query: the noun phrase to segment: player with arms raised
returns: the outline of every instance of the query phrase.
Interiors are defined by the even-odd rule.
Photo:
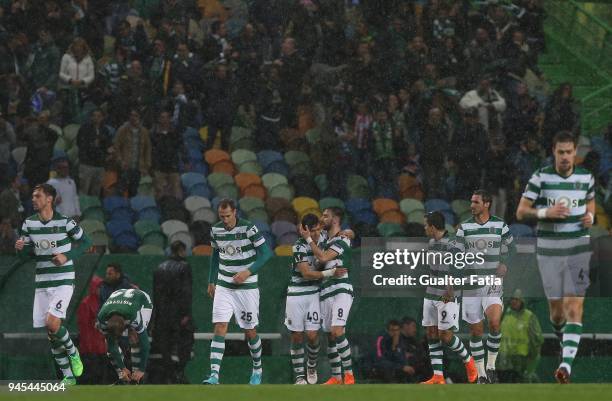
[[[40,184],[34,188],[32,196],[33,206],[37,213],[25,219],[21,229],[21,238],[15,242],[15,248],[22,259],[33,258],[36,262],[34,307],[33,305],[33,328],[46,327],[53,355],[64,376],[63,383],[67,385],[76,385],[76,378],[83,373],[83,366],[78,351],[71,340],[68,331],[62,324],[74,290],[75,272],[73,260],[81,255],[91,246],[91,242],[80,226],[72,219],[66,217],[55,211],[53,207],[56,196],[56,189],[48,184]],[[80,241],[79,248],[73,248],[73,241]]]
[[[595,204],[594,177],[588,170],[575,166],[576,148],[576,140],[570,132],[559,132],[553,139],[553,147],[554,165],[541,168],[532,175],[520,201],[516,215],[519,220],[534,218],[538,220],[537,231],[537,259],[544,290],[549,303],[550,320],[556,334],[562,344],[562,360],[554,375],[559,383],[569,383],[572,365],[578,349],[582,331],[583,309],[584,297],[589,284],[590,242],[589,229],[594,223]]]
[[[328,238],[321,249],[312,238],[310,232],[300,225],[300,234],[309,245],[317,261],[325,264],[324,270],[329,270],[335,268],[343,268],[348,270],[339,277],[334,276],[326,279],[322,282],[320,295],[322,324],[323,331],[328,333],[328,347],[327,351],[331,366],[332,376],[325,384],[329,385],[346,384],[350,385],[355,383],[352,367],[352,362],[350,346],[346,337],[345,328],[353,300],[353,288],[348,275],[352,263],[351,258],[351,241],[349,236],[345,235],[347,231],[341,231],[341,223],[344,210],[335,207],[324,210],[321,221]]]
[[[220,221],[211,228],[213,252],[209,274],[208,294],[213,300],[212,321],[214,325],[214,335],[211,345],[210,361],[211,367],[209,376],[202,384],[219,384],[219,374],[225,346],[225,337],[230,319],[233,315],[237,323],[245,332],[253,363],[250,385],[262,384],[262,344],[256,330],[259,320],[259,290],[257,284],[257,274],[266,262],[272,257],[272,253],[265,242],[264,238],[255,225],[247,220],[238,218],[234,200],[224,199],[219,203],[218,210]]]
[[[105,335],[109,358],[121,381],[139,383],[144,375],[148,360],[150,348],[150,341],[147,333],[147,329],[151,316],[153,307],[149,295],[140,289],[121,289],[113,292],[101,308],[97,318],[96,327]],[[132,371],[128,370],[123,360],[122,353],[117,342],[126,330],[131,344],[131,351]]]

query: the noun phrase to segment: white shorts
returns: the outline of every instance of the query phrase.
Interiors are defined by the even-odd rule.
[[[36,289],[35,292],[33,310],[33,327],[38,328],[45,327],[46,323],[47,313],[61,319],[65,319],[67,310],[73,294],[74,288],[72,285],[63,285],[58,287],[42,288]]]
[[[233,315],[237,324],[243,329],[253,329],[258,325],[259,319],[259,289],[239,290],[233,290],[217,285],[215,289],[215,293],[213,302],[212,319],[212,323],[228,323]]]
[[[569,256],[551,256],[537,255],[537,260],[543,287],[547,299],[560,299],[565,296],[584,296],[590,284],[589,274],[590,252],[585,252]]]
[[[323,331],[330,333],[332,327],[342,327],[346,326],[353,300],[352,295],[347,293],[339,293],[331,297],[326,298],[320,302],[322,325]]]
[[[501,286],[486,286],[478,290],[478,294],[473,295],[463,296],[462,301],[462,319],[470,324],[475,324],[484,320],[485,316],[485,312],[491,305],[499,305],[503,308],[503,302],[501,294],[503,293]]]
[[[428,299],[424,299],[423,310],[423,316],[422,325],[425,327],[437,326],[438,330],[450,330],[457,331],[459,326],[458,322],[459,318],[459,306],[457,302],[449,302],[445,303],[440,301]]]
[[[321,318],[319,294],[317,294],[287,296],[285,315],[285,325],[289,330],[294,332],[313,331],[318,331],[321,326]]]

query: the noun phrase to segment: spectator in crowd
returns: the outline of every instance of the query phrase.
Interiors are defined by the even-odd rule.
[[[280,91],[280,66],[273,65],[263,71],[264,78],[255,101],[255,110],[257,115],[256,124],[256,137],[262,149],[274,149],[278,148],[278,142],[281,124],[282,101]]]
[[[95,67],[91,56],[89,47],[83,38],[77,37],[72,42],[67,52],[62,57],[60,66],[59,75],[60,82],[59,87],[62,93],[64,116],[68,119],[73,119],[80,110],[83,101],[86,95],[86,90],[93,82],[95,78]]]
[[[97,276],[93,276],[89,284],[89,290],[88,294],[80,303],[77,310],[77,323],[79,331],[79,344],[78,348],[84,365],[84,374],[79,380],[79,384],[108,384],[112,383],[114,376],[114,372],[109,366],[107,356],[107,349],[104,336],[95,327],[96,319],[101,306],[100,301],[100,288],[103,283],[103,279]]]
[[[205,85],[206,103],[206,114],[208,125],[208,133],[207,148],[212,148],[215,142],[218,132],[221,131],[221,148],[225,150],[229,150],[229,143],[233,121],[233,117],[235,109],[235,85],[233,77],[229,76],[228,67],[224,64],[216,64],[213,76]]]
[[[171,125],[171,115],[169,111],[163,110],[159,115],[158,123],[151,129],[152,160],[156,161],[153,168],[153,182],[155,190],[155,195],[157,199],[167,196],[173,196],[179,200],[183,200],[183,195],[179,171],[179,162],[182,157],[183,162],[187,161],[186,153],[181,134]]]
[[[416,319],[407,316],[402,318],[400,329],[400,341],[405,354],[406,359],[410,365],[415,369],[415,377],[417,381],[423,380],[429,376],[429,360],[426,353],[427,343],[425,338],[421,339],[418,338],[418,329]]]
[[[500,346],[498,367],[500,382],[512,383],[523,382],[535,382],[539,381],[535,372],[540,360],[540,352],[543,341],[541,326],[535,314],[526,308],[521,290],[515,290],[503,317],[501,329],[504,334]]]
[[[153,353],[161,353],[161,363],[154,378],[150,376],[151,382],[163,384],[187,383],[184,370],[191,357],[194,341],[194,326],[191,308],[192,304],[192,287],[193,283],[191,267],[186,260],[186,245],[182,242],[176,241],[171,244],[171,255],[169,259],[159,265],[153,275],[153,304],[152,331],[154,338],[152,346]]]
[[[31,112],[30,95],[24,81],[23,76],[12,74],[6,78],[6,86],[0,93],[0,110],[2,110],[6,120],[10,122],[17,131],[20,131],[27,118],[31,116]]]
[[[580,122],[578,111],[578,105],[573,96],[573,88],[571,84],[563,82],[550,98],[544,111],[543,136],[543,141],[542,146],[549,156],[552,151],[552,139],[554,135],[561,131],[568,131],[576,136],[579,134]]]
[[[9,183],[9,167],[11,160],[11,149],[16,143],[16,136],[12,125],[5,119],[1,109],[0,110],[0,189]]]
[[[29,123],[25,129],[23,134],[27,149],[24,165],[24,175],[32,188],[39,184],[47,182],[49,178],[50,166],[53,155],[53,148],[58,137],[57,132],[50,128],[50,112],[46,110],[39,114],[37,118]]]
[[[24,212],[24,207],[21,200],[22,190],[23,186],[21,177],[16,174],[9,178],[10,185],[0,192],[0,216],[0,220],[9,219],[13,227],[16,228],[21,224]]]
[[[77,143],[79,154],[79,193],[84,195],[95,196],[100,196],[100,192],[106,164],[112,149],[112,139],[108,128],[104,123],[104,115],[101,109],[92,111],[90,121],[82,125],[79,129],[77,137]]]
[[[376,112],[376,119],[372,126],[373,154],[373,163],[371,171],[375,177],[378,195],[393,193],[393,189],[394,178],[396,174],[396,158],[394,148],[394,136],[392,124],[388,120],[388,111],[383,109]]]
[[[55,199],[56,210],[64,216],[78,220],[81,214],[79,200],[75,181],[70,176],[69,160],[62,158],[54,161],[54,169],[56,173],[55,177],[48,180],[47,183],[51,185],[56,189],[57,195]]]
[[[445,166],[447,161],[449,145],[449,128],[444,119],[443,111],[436,107],[429,110],[428,117],[422,136],[422,148],[420,161],[423,171],[425,188],[428,198],[446,198],[446,193],[445,186],[446,170]]]
[[[31,81],[31,85],[35,90],[44,92],[49,91],[56,91],[58,78],[57,72],[60,65],[60,54],[59,50],[55,44],[51,32],[44,26],[38,29],[38,41],[34,46],[32,53],[33,59],[29,68],[29,73]]]
[[[460,100],[460,106],[463,110],[470,108],[477,108],[479,115],[479,120],[489,134],[490,140],[499,143],[505,143],[502,134],[502,120],[501,115],[506,109],[506,101],[496,90],[492,88],[490,77],[486,76],[480,80],[476,89],[467,92]]]
[[[282,102],[282,117],[283,125],[287,127],[297,127],[297,107],[300,96],[302,79],[308,67],[306,62],[298,52],[296,40],[290,36],[284,39],[281,48],[281,57],[273,62],[280,67],[280,79],[279,86]]]
[[[137,109],[131,109],[128,121],[121,126],[117,131],[114,143],[115,154],[120,167],[120,187],[121,191],[127,191],[129,196],[131,197],[136,195],[141,176],[148,176],[151,168],[151,145],[149,133],[146,127],[143,126],[141,120],[141,112]]]
[[[376,359],[374,367],[378,377],[386,383],[405,383],[409,381],[414,382],[417,380],[414,376],[416,372],[414,368],[407,363],[405,351],[402,347],[401,341],[400,322],[396,320],[390,320],[387,324],[386,333],[378,337],[376,341]]]
[[[151,103],[151,86],[144,74],[141,62],[137,60],[133,60],[130,64],[126,77],[121,81],[120,88],[120,94],[118,101],[120,109],[115,116],[122,117],[127,116],[127,111],[133,109],[137,109],[143,119]]]
[[[0,221],[0,254],[9,255],[14,255],[15,251],[14,245],[17,240],[17,234],[16,230],[12,226],[10,218],[2,218]]]
[[[474,190],[482,186],[482,182],[490,151],[490,145],[487,133],[478,118],[478,110],[473,108],[463,111],[463,124],[460,125],[454,134],[451,142],[449,159],[455,171],[456,183],[454,199],[466,199],[470,197]],[[469,142],[470,147],[463,146]]]
[[[202,69],[202,65],[197,56],[191,52],[189,45],[185,42],[180,42],[177,47],[176,53],[173,57],[172,61],[171,76],[171,82],[181,81],[185,86],[186,91],[189,93],[198,93],[199,85],[201,79]]]
[[[121,265],[117,263],[111,263],[107,265],[104,281],[100,286],[99,293],[99,305],[102,306],[114,291],[121,289],[137,288],[136,285],[131,283],[129,277],[123,273]]]

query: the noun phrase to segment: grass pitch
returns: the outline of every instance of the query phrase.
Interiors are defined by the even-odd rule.
[[[47,401],[66,401],[70,400],[87,401],[200,401],[237,401],[241,400],[256,401],[391,401],[395,400],[426,401],[473,401],[479,399],[497,401],[515,400],[530,401],[595,401],[612,399],[612,384],[573,384],[567,385],[543,384],[459,385],[437,386],[413,385],[375,385],[329,386],[264,385],[253,387],[246,385],[227,385],[211,386],[193,385],[171,386],[78,386],[70,388],[65,392],[53,393],[8,393],[6,388],[0,389],[0,401],[42,400]]]

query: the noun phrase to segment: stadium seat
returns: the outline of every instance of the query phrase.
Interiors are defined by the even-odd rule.
[[[227,184],[221,185],[215,188],[214,193],[215,191],[215,197],[234,199],[237,199],[239,196],[239,191],[237,187],[232,183],[231,184]]]
[[[134,225],[134,230],[144,243],[152,243],[159,244],[159,246],[164,247],[165,243],[166,237],[162,231],[160,225],[154,222],[146,220],[138,220]]]
[[[447,211],[452,212],[452,208],[450,204],[446,201],[442,199],[429,199],[425,201],[424,205],[427,212],[440,211]]]
[[[314,199],[307,197],[297,197],[292,200],[292,206],[297,213],[300,214],[309,209],[314,209],[319,210],[319,206],[318,202]]]
[[[399,204],[400,208],[400,212],[401,211],[407,216],[409,216],[412,212],[419,211],[425,212],[425,207],[422,202],[416,199],[406,198],[407,199],[402,199]]]
[[[321,194],[325,194],[328,189],[329,185],[326,174],[321,174],[316,176],[315,175],[314,181]]]
[[[380,235],[384,237],[393,237],[404,236],[405,232],[401,225],[396,223],[380,223],[377,225],[377,229]]]
[[[267,223],[269,222],[269,218],[267,213],[264,208],[260,208],[258,209],[254,209],[246,213],[247,217],[247,219],[253,222],[258,221],[266,222]]]
[[[295,190],[295,197],[307,197],[315,199],[320,199],[320,192],[310,174],[300,174],[298,175],[292,176],[291,181],[292,185]]]
[[[134,232],[133,226],[131,222],[120,220],[112,220],[106,223],[106,231],[114,238],[119,236],[120,234],[125,233]]]
[[[274,187],[268,190],[268,196],[273,197],[277,197],[286,199],[290,202],[292,200],[294,196],[294,192],[292,187],[290,185],[286,184],[282,184],[280,185],[274,186]]]
[[[139,247],[140,243],[139,239],[136,234],[137,233],[131,232],[123,232],[116,236],[112,236],[113,243],[116,247],[120,248],[120,252],[122,252],[126,249],[131,250],[135,250]]]
[[[197,256],[208,256],[212,255],[213,250],[212,246],[208,245],[196,245],[192,250],[192,255]]]
[[[149,196],[138,195],[130,198],[130,206],[135,212],[139,212],[147,208],[157,208],[156,202],[154,198]]]
[[[300,175],[309,176],[312,174],[313,166],[311,162],[306,162],[302,163],[299,163],[290,167],[290,177],[294,177]]]
[[[371,211],[371,204],[367,199],[359,198],[351,198],[344,204],[346,204],[346,208],[349,213],[353,214],[357,212],[365,210],[367,211]]]
[[[391,211],[395,211],[399,212],[400,210],[399,204],[395,200],[386,198],[378,198],[372,201],[372,208],[375,213],[380,217],[385,213]]]
[[[293,224],[299,224],[297,223],[301,220],[298,219],[298,214],[291,208],[289,209],[282,209],[280,210],[271,217],[274,222],[279,221],[284,221],[289,222]]]
[[[179,231],[174,233],[168,237],[168,243],[171,244],[176,241],[180,241],[185,245],[187,249],[191,250],[193,246],[193,239],[190,233],[189,233],[187,229],[186,231]]]
[[[371,225],[375,225],[378,224],[378,219],[375,213],[369,209],[363,209],[359,210],[352,214],[352,221],[355,223],[363,223]]]
[[[208,185],[206,184],[196,184],[191,187],[187,193],[188,197],[192,196],[196,196],[208,199],[212,197],[212,192]]]
[[[144,244],[138,248],[138,254],[143,255],[157,255],[164,256],[165,254],[164,249],[158,246],[150,244]]]
[[[182,186],[185,192],[188,192],[191,187],[197,184],[206,184],[207,182],[206,178],[201,174],[190,172],[189,173],[185,173],[181,175],[181,180]]]
[[[91,208],[102,208],[102,204],[99,197],[95,196],[79,195],[79,202],[80,208],[82,213],[86,211]]]
[[[79,224],[86,234],[90,236],[95,233],[102,232],[102,233],[106,233],[106,229],[105,225],[101,222],[97,220],[82,220]]]
[[[241,139],[235,142],[230,143],[230,151],[241,150],[239,149],[253,150],[255,147],[255,140],[251,137],[246,137],[248,138]]]
[[[221,160],[216,163],[211,167],[211,171],[214,173],[224,173],[232,176],[236,174],[236,169],[235,165],[231,161],[225,160]]]
[[[253,210],[258,209],[264,209],[265,211],[266,205],[262,199],[249,197],[244,197],[239,200],[239,202],[240,210],[244,212],[244,213],[248,213]]]
[[[245,162],[239,166],[239,171],[242,173],[251,173],[260,176],[264,173],[262,168],[257,161],[248,161],[246,162]]]
[[[299,237],[298,233],[296,232],[288,232],[281,235],[282,236],[276,238],[276,242],[277,246],[280,245],[293,245]]]
[[[451,202],[451,208],[453,212],[454,212],[456,216],[460,216],[466,212],[470,211],[470,207],[471,205],[470,201],[461,199],[456,199]]]
[[[283,209],[288,209],[293,211],[293,206],[292,208],[291,202],[283,198],[279,198],[269,197],[265,202],[265,207],[268,214],[272,217],[278,212]]]
[[[109,215],[109,220],[123,220],[127,222],[131,222],[134,216],[134,214],[127,199],[122,197],[116,196],[113,196],[104,198],[103,203],[104,208],[105,212]]]
[[[204,207],[194,211],[191,215],[191,221],[193,222],[200,221],[204,221],[210,223],[211,225],[217,222],[217,213],[209,207]]]
[[[380,222],[387,223],[393,223],[402,224],[406,223],[406,218],[404,214],[400,211],[398,210],[387,210],[386,212],[382,213],[379,217]]]
[[[95,232],[88,236],[90,236],[92,243],[93,247],[108,247],[110,242],[108,236],[105,232]]]
[[[225,160],[226,161],[231,161],[231,156],[226,152],[222,150],[218,149],[210,149],[204,153],[204,158],[208,165],[212,167],[212,166],[218,162]]]
[[[398,177],[398,184],[400,199],[404,199],[409,198],[416,199],[422,201],[424,198],[424,193],[420,182],[416,177],[407,174],[403,174]]]
[[[279,256],[293,256],[293,250],[292,245],[279,245],[274,249],[276,255]]]
[[[289,166],[286,164],[284,160],[280,161],[279,161],[271,163],[265,167],[263,169],[264,173],[275,173],[280,174],[286,177],[289,176],[290,172]]]
[[[282,162],[284,165],[284,159],[283,155],[279,152],[271,150],[264,150],[257,153],[257,159],[260,165],[265,169],[271,164],[277,162]]]
[[[234,144],[237,142],[247,139],[251,139],[252,137],[252,130],[247,128],[234,126],[232,129],[230,139],[230,144]]]
[[[177,220],[167,220],[162,223],[161,227],[162,231],[167,237],[171,237],[174,233],[183,231],[188,232],[189,230],[187,225],[183,221]]]
[[[267,196],[267,189],[261,184],[251,184],[253,185],[249,185],[241,191],[241,195],[244,197],[251,197],[258,198],[262,200],[265,200]]]
[[[421,210],[414,210],[414,211],[406,215],[406,219],[408,223],[416,223],[422,225],[424,224],[425,211]]]
[[[341,209],[344,210],[346,209],[345,204],[341,199],[332,197],[326,197],[319,200],[319,206],[321,210],[324,210],[328,208],[336,207]]]
[[[197,210],[203,208],[211,208],[211,202],[206,198],[198,196],[188,196],[184,201],[184,206],[189,212],[193,214]]]
[[[286,162],[289,166],[291,168],[296,165],[302,163],[306,163],[310,164],[311,162],[310,157],[305,152],[293,150],[290,150],[284,154],[284,157]]]
[[[245,163],[250,162],[254,162],[258,163],[257,155],[253,152],[249,150],[244,149],[240,149],[232,152],[231,157],[233,162],[238,168]]]
[[[161,220],[161,214],[160,210],[156,207],[150,207],[152,208],[148,208],[141,210],[138,214],[138,220],[147,220],[152,221],[158,224]]]
[[[456,217],[453,213],[452,211],[451,211],[444,210],[440,212],[444,215],[445,221],[445,223],[448,224],[453,225],[453,226],[457,224]]]
[[[224,173],[212,173],[207,177],[208,183],[213,190],[223,185],[231,184],[234,185],[234,180],[232,176],[228,174]]]
[[[288,181],[287,177],[276,173],[266,173],[262,177],[261,176],[263,185],[268,189],[268,191],[277,186],[283,184],[287,185]]]
[[[262,184],[262,180],[261,180],[260,176],[254,174],[248,173],[238,173],[234,178],[236,185],[240,188],[241,192],[247,187],[254,184]]]
[[[142,176],[139,183],[138,192],[137,190],[138,195],[152,196],[154,195],[154,191],[153,186],[152,177],[148,176]]]
[[[283,221],[275,221],[271,226],[271,231],[277,239],[281,237],[283,235],[289,232],[293,232],[297,233],[297,229],[296,225],[289,222]]]

